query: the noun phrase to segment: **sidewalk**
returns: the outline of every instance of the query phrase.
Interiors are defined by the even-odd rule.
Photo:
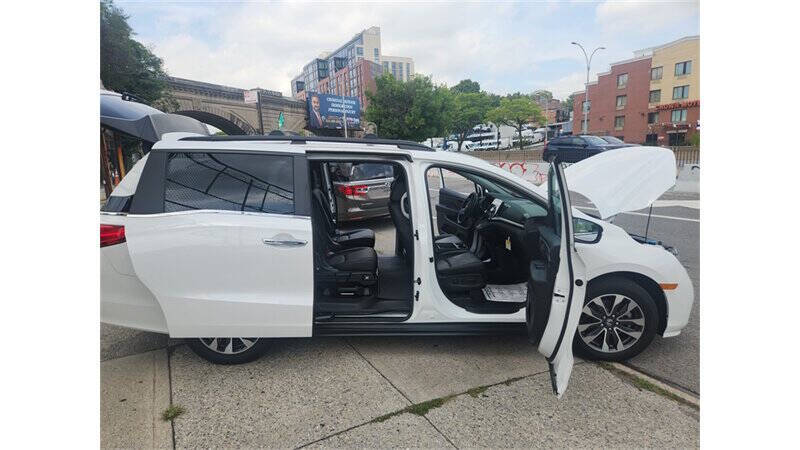
[[[629,381],[596,364],[580,362],[575,368],[568,391],[559,401],[552,393],[546,362],[521,336],[488,337],[319,338],[275,340],[266,355],[253,363],[236,366],[211,365],[197,357],[184,345],[164,349],[118,358],[109,353],[101,365],[103,389],[101,434],[103,447],[201,447],[515,447],[697,447],[699,443],[699,411],[672,399],[635,386]],[[186,409],[171,426],[159,417],[171,402]],[[104,336],[109,340],[116,335],[111,331]],[[105,348],[114,348],[113,343],[103,342]],[[153,335],[141,338],[154,342]]]

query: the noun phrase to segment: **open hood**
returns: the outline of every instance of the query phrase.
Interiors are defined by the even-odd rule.
[[[670,149],[646,146],[634,146],[605,151],[569,166],[565,170],[566,182],[569,190],[576,192],[588,198],[598,210],[601,218],[605,219],[623,212],[640,210],[647,207],[676,183],[676,164],[674,154]],[[547,183],[543,183],[542,187],[546,195]]]

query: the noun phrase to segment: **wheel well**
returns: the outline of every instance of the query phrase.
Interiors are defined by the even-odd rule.
[[[667,324],[668,312],[665,294],[659,285],[655,281],[648,277],[639,273],[631,272],[613,272],[598,276],[589,281],[590,284],[604,279],[619,277],[626,278],[634,282],[646,290],[654,300],[659,314],[659,319],[658,334],[662,336]]]

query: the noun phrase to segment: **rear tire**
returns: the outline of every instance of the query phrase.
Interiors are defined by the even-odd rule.
[[[249,338],[197,338],[187,339],[188,345],[197,355],[210,362],[217,364],[230,365],[247,363],[259,358],[265,351],[268,346],[266,339],[262,338]]]
[[[590,360],[624,361],[641,353],[653,341],[659,322],[658,310],[653,299],[645,289],[631,280],[623,277],[612,277],[589,283],[581,316],[573,344],[574,352]]]

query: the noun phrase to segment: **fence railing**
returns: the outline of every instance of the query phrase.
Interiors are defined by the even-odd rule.
[[[699,164],[699,160],[700,152],[699,147],[689,146],[680,146],[678,147],[669,147],[674,151],[676,161],[678,168],[688,164]]]

